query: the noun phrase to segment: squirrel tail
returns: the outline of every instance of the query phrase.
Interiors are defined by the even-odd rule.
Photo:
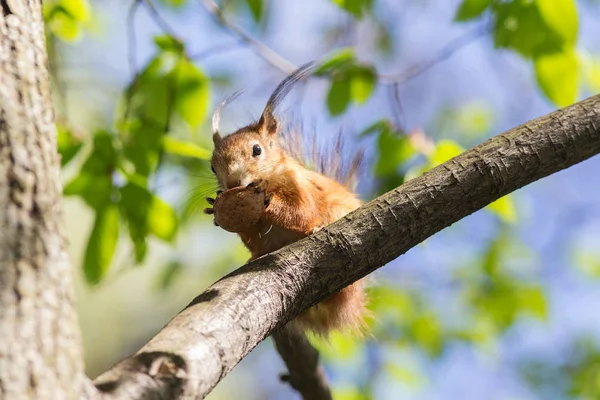
[[[363,287],[364,283],[362,279],[344,288],[327,299],[305,311],[293,320],[291,324],[304,331],[308,330],[319,336],[327,338],[328,334],[332,331],[339,331],[361,337],[365,335],[367,324],[367,319],[370,315],[367,306],[367,298]]]

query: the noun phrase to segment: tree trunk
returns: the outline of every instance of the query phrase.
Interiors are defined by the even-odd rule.
[[[76,316],[71,271],[61,230],[59,159],[56,149],[56,136],[47,69],[47,59],[40,0],[0,0],[0,264],[0,399],[79,399],[85,386],[79,329]]]

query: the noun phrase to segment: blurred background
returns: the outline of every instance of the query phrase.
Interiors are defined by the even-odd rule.
[[[341,131],[349,152],[362,147],[367,154],[357,191],[367,201],[489,137],[600,91],[600,2],[596,0],[220,0],[46,0],[44,10],[65,191],[64,214],[70,252],[77,274],[77,298],[88,374],[93,377],[136,350],[212,282],[246,262],[248,255],[236,236],[219,229],[201,212],[216,186],[208,161],[212,147],[209,121],[213,108],[225,97],[243,88],[243,95],[223,111],[221,132],[230,132],[258,118],[271,91],[294,67],[312,60],[320,63],[314,77],[296,87],[277,114],[286,122],[303,127],[307,136],[315,134],[325,153]],[[336,400],[379,399],[600,399],[600,188],[600,158],[595,158],[514,192],[429,239],[369,277],[373,336],[364,342],[336,335],[328,345],[317,341]],[[268,338],[211,392],[210,399],[292,399],[298,395],[277,379],[285,368]]]

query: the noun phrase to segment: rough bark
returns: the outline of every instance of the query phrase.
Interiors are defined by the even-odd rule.
[[[40,1],[0,0],[0,399],[79,399],[85,387],[79,329],[76,318],[70,266],[61,232],[59,162],[56,150],[56,137],[46,64],[46,51]]]
[[[281,376],[281,380],[288,383],[306,400],[332,400],[332,396],[323,370],[319,360],[319,353],[311,344],[305,335],[297,330],[289,329],[285,325],[283,328],[273,333],[272,336],[277,350],[287,366],[289,373]]]
[[[97,386],[111,398],[133,399],[150,398],[202,398],[247,354],[261,341],[304,310],[389,262],[437,232],[503,196],[541,178],[580,162],[600,152],[600,96],[595,96],[565,109],[531,121],[493,138],[368,203],[339,221],[311,236],[247,264],[215,283],[179,314],[136,354],[124,360],[96,380]]]

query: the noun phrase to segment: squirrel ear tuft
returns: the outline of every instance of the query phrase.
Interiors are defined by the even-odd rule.
[[[280,124],[274,116],[275,109],[290,91],[295,83],[304,78],[309,72],[314,65],[313,61],[303,65],[287,77],[279,84],[271,95],[267,103],[258,123],[258,131],[261,135],[265,134],[276,134]]]
[[[263,114],[260,119],[258,123],[258,133],[262,136],[274,136],[278,134],[279,128],[279,121],[271,114]]]

